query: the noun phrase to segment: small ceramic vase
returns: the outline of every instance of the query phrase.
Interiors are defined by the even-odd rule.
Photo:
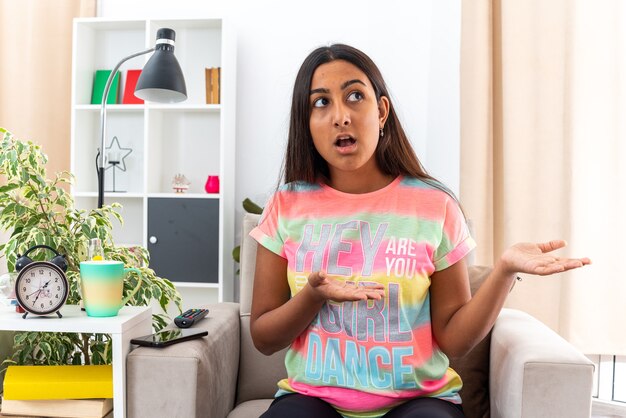
[[[219,176],[209,175],[205,184],[205,191],[208,193],[219,193]]]

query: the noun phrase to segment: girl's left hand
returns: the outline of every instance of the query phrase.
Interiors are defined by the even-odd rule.
[[[518,272],[539,275],[548,275],[578,268],[591,263],[590,258],[566,258],[556,256],[548,253],[566,246],[566,242],[562,240],[554,240],[544,243],[518,243],[507,249],[502,255],[501,262],[506,271],[514,274]]]

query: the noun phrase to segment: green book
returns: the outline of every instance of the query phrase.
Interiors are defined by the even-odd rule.
[[[92,95],[91,104],[102,104],[102,98],[106,84],[106,83],[111,72],[111,70],[97,70],[95,74],[94,79]],[[120,74],[119,70],[114,77],[110,87],[109,93],[107,99],[107,104],[116,104],[118,96]]]

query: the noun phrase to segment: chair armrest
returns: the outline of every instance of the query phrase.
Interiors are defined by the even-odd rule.
[[[573,346],[545,325],[528,314],[514,309],[503,309],[494,326],[491,339],[490,364],[490,399],[491,417],[496,418],[573,418],[590,416],[594,364]]]
[[[226,416],[234,406],[239,359],[240,335],[239,304],[234,303],[221,303],[206,306],[210,314],[193,326],[194,329],[205,329],[210,333],[206,337],[179,343],[163,348],[140,347],[130,352],[127,359],[127,411],[130,418],[147,417],[210,417],[221,418]]]

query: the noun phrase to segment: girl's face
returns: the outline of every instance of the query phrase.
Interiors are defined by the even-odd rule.
[[[389,108],[388,99],[384,96],[377,102],[373,87],[366,74],[349,62],[342,60],[336,60],[320,65],[315,71],[312,78],[310,95],[311,111],[309,125],[315,147],[324,160],[328,163],[331,179],[343,174],[358,174],[365,179],[367,174],[381,174],[374,155],[378,142],[380,129],[384,127]]]

